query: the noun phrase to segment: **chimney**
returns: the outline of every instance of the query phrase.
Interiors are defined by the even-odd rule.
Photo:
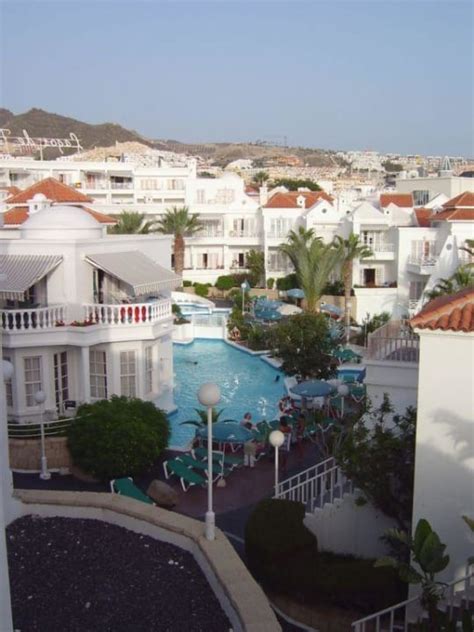
[[[299,208],[305,209],[305,202],[306,200],[304,195],[299,195],[296,200],[297,204]]]
[[[260,199],[259,197],[260,203],[260,205],[263,206],[267,204],[268,200],[268,188],[266,184],[264,184],[260,187],[259,191]]]

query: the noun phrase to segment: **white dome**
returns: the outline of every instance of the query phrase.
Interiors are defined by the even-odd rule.
[[[42,193],[37,193],[33,196],[32,200],[38,202],[47,200],[47,197]]]
[[[49,207],[38,212],[30,216],[21,226],[21,234],[23,238],[42,239],[73,239],[96,238],[100,237],[102,233],[102,225],[97,221],[86,211],[82,207],[60,205]]]

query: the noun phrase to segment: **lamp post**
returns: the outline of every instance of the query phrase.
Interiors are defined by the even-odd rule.
[[[344,415],[344,399],[349,393],[349,387],[345,384],[343,383],[338,386],[338,393],[341,397],[341,417],[345,416]]]
[[[47,460],[45,446],[44,416],[44,410],[43,406],[46,399],[46,394],[42,391],[37,391],[34,396],[35,402],[42,407],[41,410],[40,431],[41,441],[41,467],[40,478],[43,480],[49,480],[51,476],[47,466]]]
[[[200,388],[197,395],[200,403],[207,408],[207,427],[208,431],[207,435],[208,449],[207,477],[208,495],[208,509],[205,515],[205,531],[206,539],[211,541],[215,539],[215,515],[213,511],[213,491],[212,487],[213,473],[212,448],[212,416],[213,408],[217,405],[220,400],[221,395],[219,386],[213,383],[205,383]]]
[[[245,307],[245,292],[249,291],[250,287],[250,286],[247,280],[246,280],[241,284],[242,296],[242,313],[244,313]]]
[[[271,445],[275,448],[275,497],[278,498],[279,496],[279,449],[283,444],[285,440],[284,434],[279,430],[275,430],[270,433],[269,437],[269,441]]]
[[[351,312],[351,308],[352,306],[350,301],[348,301],[347,304],[346,309],[346,313],[345,317],[346,321],[346,346],[349,345],[350,339],[350,328]]]

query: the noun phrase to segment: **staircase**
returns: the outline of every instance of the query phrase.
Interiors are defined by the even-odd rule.
[[[332,504],[338,499],[342,499],[343,494],[353,492],[353,486],[351,482],[344,474],[332,456],[324,461],[278,483],[274,498],[303,502],[307,513],[313,513],[316,509],[321,508],[326,504]]]
[[[409,632],[416,623],[426,621],[426,614],[420,602],[422,597],[419,595],[356,621],[352,623],[352,632]],[[448,614],[450,618],[457,617],[458,621],[463,611],[468,610],[474,618],[474,565],[467,565],[466,573],[464,577],[446,584],[443,598],[440,603],[439,609]]]

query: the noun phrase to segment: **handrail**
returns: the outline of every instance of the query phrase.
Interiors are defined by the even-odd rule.
[[[37,423],[28,424],[20,423],[8,422],[7,426],[8,438],[11,439],[27,439],[40,438],[41,434],[41,424],[43,423],[46,437],[62,435],[67,428],[78,418],[71,417]]]
[[[313,511],[317,507],[321,508],[326,502],[332,503],[336,497],[337,490],[341,498],[345,485],[348,485],[348,491],[353,491],[352,483],[346,477],[334,458],[330,457],[316,465],[279,483],[275,492],[275,498],[299,501],[306,505],[309,511]]]
[[[411,362],[418,362],[419,354],[419,336],[413,332],[407,320],[392,320],[379,328],[368,336],[368,359],[379,360]]]
[[[84,310],[84,317],[85,321],[92,324],[122,325],[133,325],[154,322],[171,317],[172,313],[171,306],[171,302],[168,298],[147,303],[119,304],[86,304],[83,306]]]
[[[380,630],[384,618],[390,614],[389,627],[384,627],[384,632],[394,632],[396,615],[397,611],[402,610],[402,622],[404,631],[408,631],[408,624],[415,621],[415,617],[419,617],[424,612],[421,606],[421,593],[409,599],[355,621],[351,625],[353,632],[366,632],[366,624],[370,622],[375,623],[375,629]],[[445,585],[444,590],[448,592],[449,596],[448,600],[442,599],[442,603],[446,605],[449,611],[451,617],[455,606],[455,599],[462,592],[461,600],[469,599],[468,591],[473,584],[474,572],[470,570],[474,565],[468,563],[466,571],[466,575],[458,579],[452,581]],[[407,606],[417,603],[419,607],[410,613]],[[462,591],[454,591],[457,584],[463,584]],[[400,619],[397,624],[400,626]],[[370,630],[374,629],[371,626]]]

